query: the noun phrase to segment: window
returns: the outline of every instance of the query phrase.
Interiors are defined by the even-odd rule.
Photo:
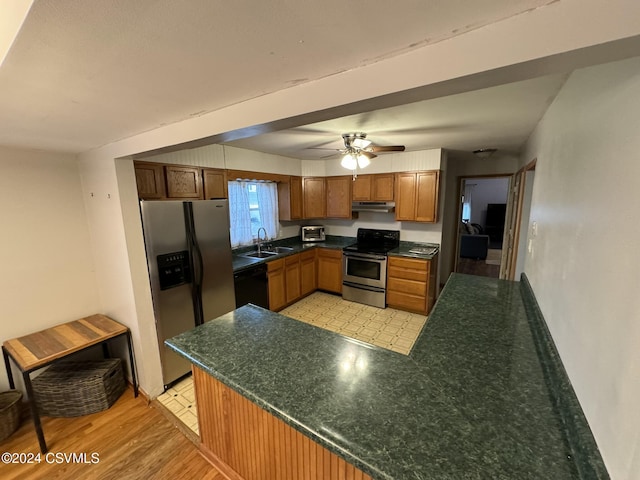
[[[232,247],[252,244],[258,237],[258,230],[263,227],[266,231],[266,237],[270,239],[277,237],[278,231],[277,184],[273,182],[243,181],[228,181],[230,216],[230,234]],[[264,232],[260,237],[264,239]]]

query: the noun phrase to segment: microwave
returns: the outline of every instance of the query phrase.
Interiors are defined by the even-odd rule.
[[[301,226],[301,242],[318,242],[325,241],[325,230],[324,226],[314,226]]]

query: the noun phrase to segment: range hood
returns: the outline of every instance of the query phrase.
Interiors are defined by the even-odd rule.
[[[395,211],[395,202],[364,201],[355,202],[355,200],[352,204],[352,212],[376,212],[387,213]]]

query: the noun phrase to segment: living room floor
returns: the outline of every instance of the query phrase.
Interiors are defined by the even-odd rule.
[[[499,278],[500,270],[500,261],[503,250],[490,248],[486,259],[482,260],[481,259],[459,258],[456,272],[465,274],[481,276],[493,278]]]

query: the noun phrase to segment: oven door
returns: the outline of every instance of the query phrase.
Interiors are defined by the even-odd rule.
[[[348,252],[343,252],[343,281],[355,284],[381,288],[384,289],[386,285],[387,256],[382,255],[363,254]]]

